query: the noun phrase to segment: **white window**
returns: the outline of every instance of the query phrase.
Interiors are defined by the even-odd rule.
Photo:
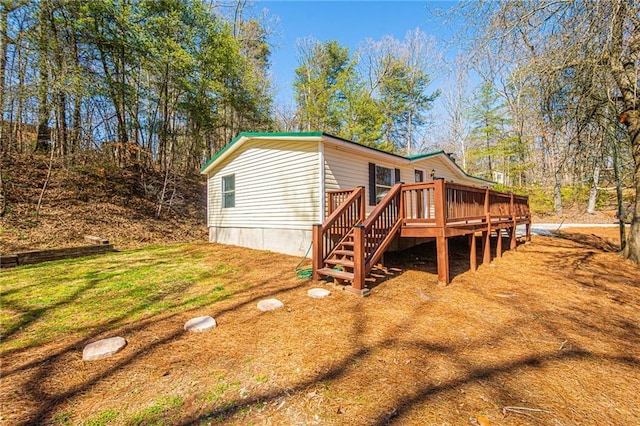
[[[375,187],[376,203],[380,202],[392,187],[394,183],[394,170],[392,169],[377,165],[375,167]]]
[[[232,175],[222,176],[222,208],[226,208],[235,207],[235,176],[233,173]]]

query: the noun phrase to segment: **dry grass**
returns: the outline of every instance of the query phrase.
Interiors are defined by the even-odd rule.
[[[223,284],[231,296],[213,304],[140,318],[105,332],[94,331],[64,336],[36,347],[5,352],[2,364],[2,422],[6,424],[46,423],[59,424],[334,424],[367,425],[375,424],[462,425],[488,421],[492,425],[637,424],[640,413],[640,323],[640,268],[587,241],[572,241],[582,234],[574,230],[565,238],[534,237],[532,244],[522,245],[472,274],[462,245],[453,266],[454,281],[447,288],[436,285],[433,247],[389,258],[391,276],[372,289],[370,298],[362,299],[336,290],[328,299],[314,300],[305,295],[314,283],[296,279],[292,270],[297,258],[217,245],[189,245],[188,253],[211,266],[226,264],[231,272]],[[124,336],[130,344],[120,353],[103,361],[81,362],[81,349],[87,341],[114,335]],[[213,315],[220,325],[209,333],[183,334],[183,322],[198,315]],[[258,312],[256,302],[271,296],[284,301],[286,309],[268,313]],[[589,227],[587,235],[601,231]],[[206,278],[199,289],[206,292]]]

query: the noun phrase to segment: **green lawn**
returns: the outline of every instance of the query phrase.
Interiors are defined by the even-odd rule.
[[[0,274],[1,303],[0,318],[2,338],[0,345],[1,352],[35,346],[72,333],[89,334],[96,331],[108,330],[138,319],[160,313],[170,313],[206,305],[229,296],[226,283],[237,271],[224,264],[212,265],[204,260],[206,255],[197,246],[171,245],[110,254],[89,258],[64,260],[17,268]]]

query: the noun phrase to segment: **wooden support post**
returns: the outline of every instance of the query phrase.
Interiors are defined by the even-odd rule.
[[[354,265],[353,272],[354,276],[352,286],[355,293],[362,293],[365,288],[365,276],[366,272],[365,269],[364,246],[365,242],[364,235],[364,228],[360,225],[354,226]]]
[[[497,240],[496,257],[501,259],[503,250],[502,245],[502,229],[498,228],[497,230],[496,228]]]
[[[438,279],[439,283],[446,285],[450,283],[449,263],[448,246],[448,239],[443,236],[439,236],[436,238],[437,248],[437,259]]]
[[[476,271],[477,269],[477,256],[476,239],[475,232],[469,235],[470,245],[470,267],[471,271]]]
[[[529,242],[531,241],[531,225],[532,224],[528,223],[526,225],[526,241]]]
[[[488,230],[482,232],[483,254],[483,264],[487,264],[487,265],[491,263],[491,243],[490,245],[491,229],[489,224],[488,226]]]
[[[312,280],[317,281],[321,278],[317,271],[323,267],[323,247],[322,228],[322,224],[314,224],[312,230],[312,265],[313,271]]]
[[[511,228],[509,228],[510,240],[510,250],[515,250],[517,246],[516,235],[516,226],[517,226],[514,222],[514,226]]]

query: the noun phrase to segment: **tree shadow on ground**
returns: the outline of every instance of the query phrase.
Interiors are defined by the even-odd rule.
[[[43,383],[72,368],[83,345],[105,334],[103,330],[96,330],[65,344],[53,354],[39,356],[8,372],[12,376],[25,371],[27,378],[16,391],[38,405],[22,417],[21,424],[47,424],[65,406],[86,397],[99,385],[112,383],[136,364],[154,360],[154,354],[169,355],[171,346],[189,338],[181,328],[184,317],[200,313],[204,308],[217,318],[239,321],[235,332],[246,333],[248,327],[256,327],[254,339],[262,345],[271,341],[259,339],[268,331],[260,328],[266,318],[280,318],[282,328],[287,330],[318,326],[317,319],[335,315],[331,321],[348,322],[342,333],[339,328],[329,336],[341,342],[323,342],[321,337],[309,338],[296,347],[312,360],[320,357],[310,347],[313,342],[325,351],[344,345],[348,349],[313,364],[313,374],[243,397],[192,405],[171,424],[191,425],[212,421],[239,421],[237,416],[259,405],[275,406],[269,413],[276,415],[280,403],[292,398],[304,399],[319,388],[345,388],[360,380],[364,396],[371,398],[371,389],[381,389],[375,394],[380,398],[364,419],[355,417],[339,418],[334,423],[371,424],[403,424],[415,422],[413,415],[427,404],[436,406],[452,393],[462,396],[468,387],[481,384],[492,392],[491,399],[503,405],[531,398],[526,388],[514,379],[524,375],[541,374],[554,365],[568,375],[577,364],[603,363],[625,371],[637,371],[640,364],[632,349],[638,343],[638,328],[626,311],[638,303],[637,287],[629,284],[629,271],[620,270],[612,273],[609,280],[592,281],[592,276],[579,276],[569,283],[559,283],[557,288],[527,287],[525,272],[518,297],[501,298],[508,285],[470,286],[464,282],[444,288],[422,287],[432,295],[431,301],[411,300],[407,296],[394,298],[393,287],[405,277],[400,273],[388,278],[379,289],[380,297],[329,300],[324,303],[303,301],[300,290],[311,283],[307,280],[277,279],[265,273],[259,280],[249,280],[246,273],[240,272],[233,278],[248,283],[234,291],[231,298],[208,306],[200,305],[168,314],[160,314],[134,321],[108,331],[133,338],[125,350],[99,366],[87,370],[82,380],[70,387],[59,389],[43,387]],[[554,271],[566,271],[576,267],[595,276],[608,268],[597,256],[565,240],[540,239],[547,245],[557,244],[560,252],[554,253],[528,245],[520,262],[536,252],[551,268],[539,272],[539,280],[552,279]],[[624,287],[636,292],[619,301],[626,306],[623,311],[575,300],[585,282],[599,295],[623,298]],[[278,296],[291,299],[292,312],[262,314],[250,309],[259,299]],[[463,240],[458,254],[451,248],[453,270],[468,265],[468,250]],[[535,327],[535,333],[552,340],[550,345],[533,345],[521,336]],[[232,371],[250,368],[243,359],[226,359],[225,370]],[[552,297],[536,302],[542,291],[568,293],[567,298]],[[249,333],[235,337],[232,332],[226,336],[241,345],[249,345],[245,338]],[[282,346],[296,345],[294,336],[280,335]],[[501,321],[491,315],[500,309],[511,314]],[[350,309],[348,313],[335,311],[331,306],[339,302]],[[434,247],[430,253],[422,253],[420,259],[436,259]],[[119,320],[125,321],[139,309],[132,307]],[[172,298],[189,288],[181,288],[161,297]],[[425,261],[424,271],[434,275],[438,271]],[[379,317],[379,311],[393,305],[388,317]],[[546,417],[523,424],[553,423]],[[271,351],[271,346],[256,349],[258,354]],[[147,332],[153,336],[143,341],[137,337]],[[150,414],[142,423],[158,420]],[[406,354],[408,363],[394,359]],[[224,354],[225,347],[221,342],[216,349]],[[331,415],[341,416],[339,406]],[[450,301],[464,304],[463,310]],[[438,375],[444,364],[449,369]],[[456,310],[462,319],[452,318]],[[449,323],[451,328],[438,334]],[[359,375],[363,368],[369,375]]]

